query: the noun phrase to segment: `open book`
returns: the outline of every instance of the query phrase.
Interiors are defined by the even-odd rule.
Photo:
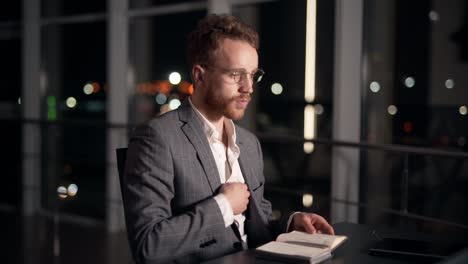
[[[348,238],[345,236],[338,236],[323,234],[310,234],[297,231],[293,231],[288,233],[284,233],[278,236],[276,240],[268,243],[257,248],[256,251],[260,256],[278,260],[299,262],[312,264],[321,262],[331,257],[332,251],[344,242]]]

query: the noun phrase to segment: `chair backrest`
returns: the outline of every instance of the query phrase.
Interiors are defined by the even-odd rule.
[[[126,219],[127,217],[125,210],[125,204],[124,185],[125,181],[124,180],[124,176],[125,166],[127,154],[127,149],[129,148],[118,148],[117,150],[116,148],[117,166],[118,172],[121,192],[123,204],[124,204],[124,209],[125,223],[127,223]],[[133,260],[135,260],[134,255],[133,257],[133,253],[131,250]]]
[[[124,214],[125,212],[125,203],[124,184],[125,184],[124,177],[125,166],[127,154],[127,149],[129,148],[118,148],[117,150],[116,148],[117,166],[121,193],[122,199],[123,204],[124,202]]]
[[[116,150],[117,164],[119,176],[120,182],[122,183],[123,174],[124,174],[126,158],[127,154],[127,148],[119,148],[117,149]]]

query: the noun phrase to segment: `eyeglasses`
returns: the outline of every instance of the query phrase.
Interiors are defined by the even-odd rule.
[[[213,67],[206,65],[201,65],[201,66],[206,68],[218,70],[226,74],[236,83],[240,83],[244,81],[248,74],[253,84],[257,84],[258,83],[262,80],[263,76],[266,73],[261,69],[256,69],[249,73],[244,69],[226,69],[218,67]]]

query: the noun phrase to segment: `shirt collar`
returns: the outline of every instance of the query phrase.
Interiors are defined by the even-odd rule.
[[[209,140],[217,140],[222,141],[221,134],[211,122],[195,107],[191,101],[191,99],[189,96],[188,100],[191,106],[200,120],[202,122],[205,134]],[[228,136],[228,145],[231,146],[236,146],[236,132],[234,123],[231,119],[225,118],[224,119],[224,126],[226,130],[226,132]]]

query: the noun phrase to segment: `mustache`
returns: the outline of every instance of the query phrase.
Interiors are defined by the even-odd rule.
[[[238,96],[232,98],[233,101],[240,100],[245,100],[249,101],[251,100],[251,96],[248,94],[242,94]]]

